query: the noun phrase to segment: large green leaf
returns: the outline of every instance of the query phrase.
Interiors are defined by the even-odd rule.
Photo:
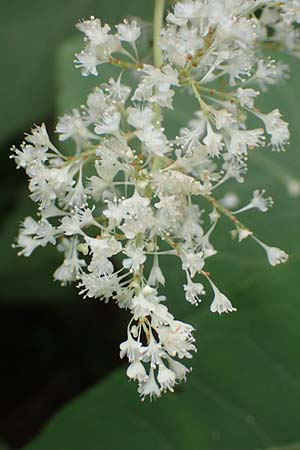
[[[2,442],[0,442],[0,450],[8,450],[10,449],[6,446],[7,445]]]
[[[294,445],[290,445],[282,447],[273,447],[270,449],[267,450],[300,450],[300,444],[296,444]]]
[[[300,101],[297,78],[300,63],[293,63],[293,79],[286,86],[277,88],[265,97],[261,107],[267,111],[278,105],[292,125],[292,145],[286,154],[269,154],[263,149],[263,159],[252,158],[248,179],[244,186],[239,186],[239,192],[243,198],[251,195],[251,190],[256,187],[265,188],[272,193],[276,203],[272,211],[266,215],[253,213],[245,214],[245,221],[257,232],[259,237],[271,244],[279,244],[292,254],[288,263],[275,269],[268,267],[263,253],[250,239],[240,244],[229,240],[227,225],[220,227],[215,240],[220,252],[208,266],[220,286],[229,295],[239,312],[225,317],[210,314],[207,300],[196,310],[184,304],[179,267],[167,259],[168,277],[167,291],[170,308],[179,316],[195,325],[199,350],[193,361],[194,369],[186,385],[179,387],[177,391],[154,403],[140,402],[133,384],[127,382],[124,369],[115,373],[69,405],[53,419],[43,432],[26,450],[117,450],[121,449],[194,450],[219,450],[298,449],[290,445],[300,440],[299,421],[300,405],[300,368],[299,363],[300,317],[298,285],[300,264],[300,235],[299,231],[300,211],[298,198],[289,197],[283,184],[279,182],[277,168],[286,175],[296,177],[300,168],[297,143],[300,139],[298,128],[298,108]],[[78,83],[63,65],[72,46],[69,42],[61,64],[64,77],[70,76],[71,83],[64,79],[64,89],[69,86],[70,91],[64,96],[82,101],[83,90],[78,93]],[[172,129],[193,113],[186,107],[186,95],[178,98],[180,114],[174,113],[170,119]]]
[[[56,267],[60,265],[62,261],[62,257],[53,246],[43,249],[39,249],[33,254],[31,258],[17,257],[17,250],[12,247],[18,232],[19,222],[29,215],[35,216],[36,208],[32,201],[27,197],[27,192],[20,192],[18,196],[19,201],[18,206],[8,216],[3,218],[3,222],[1,225],[1,231],[0,250],[2,257],[0,261],[1,302],[8,302],[15,301],[24,303],[46,301],[59,301],[72,298],[73,289],[67,291],[60,286],[58,282],[54,283],[52,275]]]
[[[69,406],[52,421],[41,436],[26,450],[94,450],[98,449],[115,450],[122,448],[138,449],[141,445],[145,448],[207,450],[252,450],[271,447],[275,443],[293,442],[299,439],[299,409],[300,387],[297,371],[299,357],[297,347],[299,314],[291,314],[290,308],[296,309],[296,297],[288,308],[282,299],[273,297],[262,305],[263,300],[253,291],[243,297],[248,301],[239,316],[226,318],[210,317],[208,313],[203,312],[193,316],[193,323],[199,322],[202,330],[196,335],[201,343],[199,352],[195,360],[194,370],[183,389],[153,404],[141,403],[136,397],[135,387],[127,382],[123,371],[115,374]],[[254,301],[250,304],[252,294]]]

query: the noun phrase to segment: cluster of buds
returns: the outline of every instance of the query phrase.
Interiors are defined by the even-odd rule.
[[[60,118],[56,127],[60,141],[68,141],[74,149],[72,156],[62,153],[50,140],[44,125],[37,126],[26,137],[21,149],[13,148],[13,156],[18,168],[24,168],[29,178],[30,198],[39,205],[37,218],[27,217],[22,224],[16,245],[21,255],[28,256],[39,246],[54,245],[65,256],[53,277],[64,285],[74,281],[84,297],[112,301],[132,314],[127,331],[127,339],[120,346],[120,356],[129,359],[128,377],[137,381],[140,397],[160,397],[162,392],[173,391],[175,384],[185,379],[190,369],[181,362],[184,358],[191,358],[196,349],[192,326],[177,320],[169,311],[159,290],[165,283],[161,260],[169,255],[179,259],[186,278],[182,294],[191,305],[198,305],[206,293],[203,283],[212,290],[211,312],[220,314],[237,311],[205,269],[206,260],[216,254],[211,238],[221,216],[226,216],[234,226],[233,235],[240,241],[250,238],[264,250],[270,264],[274,266],[287,260],[287,253],[262,241],[236,217],[252,208],[265,213],[273,203],[263,190],[256,189],[250,202],[236,210],[236,197],[231,194],[220,200],[216,198],[218,188],[229,180],[243,181],[246,173],[248,151],[268,146],[275,151],[283,150],[289,139],[288,126],[277,109],[264,113],[255,107],[255,101],[262,91],[286,78],[289,69],[286,65],[264,57],[263,48],[271,45],[295,55],[299,55],[300,4],[297,0],[277,2],[265,0],[189,0],[176,3],[166,17],[166,25],[160,30],[154,22],[154,63],[140,61],[138,41],[143,32],[137,21],[126,21],[116,26],[116,32],[93,17],[78,24],[78,29],[85,34],[85,48],[77,54],[75,63],[84,76],[97,75],[100,64],[113,64],[121,68],[117,79],[111,78],[91,92],[82,108]],[[172,108],[174,98],[181,90],[195,99],[195,107],[185,125],[173,137],[164,126],[165,111]],[[133,86],[123,85],[122,76],[124,69],[133,73]],[[253,116],[260,127],[248,129],[249,116]]]

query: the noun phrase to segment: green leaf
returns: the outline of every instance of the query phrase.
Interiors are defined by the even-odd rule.
[[[273,447],[269,449],[266,450],[300,450],[300,444],[298,443],[299,444],[285,446],[283,447]]]
[[[1,441],[0,442],[0,450],[9,450],[9,448],[6,444]]]
[[[55,301],[68,300],[74,297],[74,292],[75,288],[62,288],[58,282],[54,282],[52,273],[62,262],[62,257],[53,246],[37,249],[29,259],[22,256],[17,256],[18,249],[12,248],[12,246],[18,233],[19,223],[27,216],[31,215],[35,218],[36,210],[36,205],[28,198],[28,192],[19,191],[18,196],[18,207],[5,217],[1,226],[0,253],[2,256],[0,259],[1,293],[1,302],[9,302],[13,301],[26,303],[31,302]]]
[[[194,323],[199,350],[193,361],[193,370],[186,384],[179,387],[174,394],[168,394],[156,403],[140,402],[136,393],[136,385],[127,382],[125,369],[115,373],[66,407],[52,420],[42,433],[26,450],[116,450],[120,449],[193,450],[219,450],[298,449],[290,443],[299,442],[300,357],[299,346],[300,334],[299,281],[300,255],[299,224],[300,218],[299,199],[288,196],[283,180],[287,177],[296,178],[300,171],[300,161],[297,155],[299,138],[298,121],[300,98],[297,77],[300,67],[298,62],[293,64],[293,78],[287,85],[273,89],[271,94],[265,95],[261,107],[264,112],[279,106],[291,124],[292,144],[287,153],[276,154],[264,149],[259,154],[262,158],[250,158],[250,168],[247,182],[236,190],[244,199],[249,198],[254,187],[266,188],[276,202],[269,214],[248,213],[244,215],[245,222],[257,232],[257,236],[271,245],[279,245],[291,253],[288,263],[280,267],[269,268],[264,254],[250,238],[241,244],[230,240],[228,233],[230,227],[220,227],[215,242],[221,253],[210,261],[209,269],[221,289],[226,292],[238,309],[237,313],[220,317],[209,313],[209,300],[204,301],[197,309],[193,309],[183,301],[181,268],[169,257],[166,261],[168,280],[166,291],[171,311],[176,311],[178,318]],[[68,99],[83,101],[83,92],[64,64],[69,58],[66,53],[75,51],[70,41],[61,53],[60,66],[64,78],[59,85],[70,88],[58,102],[59,108],[65,108]],[[170,115],[168,125],[172,132],[192,114],[191,106],[184,95],[178,97],[179,114],[175,112]],[[278,177],[278,170],[284,176]]]

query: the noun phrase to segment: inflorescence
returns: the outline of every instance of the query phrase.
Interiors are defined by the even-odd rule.
[[[44,125],[34,127],[19,150],[13,147],[13,156],[18,168],[24,168],[29,178],[30,197],[38,206],[38,220],[28,216],[22,224],[16,245],[20,255],[29,256],[37,247],[52,244],[64,255],[63,263],[54,271],[54,278],[64,285],[74,281],[84,297],[115,301],[119,307],[127,309],[132,315],[127,330],[127,338],[120,346],[120,357],[128,357],[127,377],[137,381],[140,397],[160,397],[162,392],[174,390],[175,384],[185,379],[189,369],[180,361],[184,358],[191,358],[196,349],[192,326],[175,319],[166,306],[165,297],[159,293],[159,286],[166,284],[160,260],[166,255],[172,255],[180,260],[187,281],[183,287],[186,300],[196,306],[205,294],[203,279],[207,280],[213,294],[210,310],[221,314],[237,310],[219,289],[205,268],[206,260],[217,253],[210,239],[221,215],[225,215],[235,228],[231,234],[240,241],[251,237],[265,252],[269,263],[274,266],[287,260],[286,252],[261,242],[236,216],[252,208],[264,212],[274,203],[262,190],[255,190],[248,204],[235,211],[236,198],[232,193],[219,202],[215,197],[218,188],[229,180],[243,182],[247,167],[247,151],[266,146],[277,152],[283,150],[289,140],[288,124],[283,120],[278,109],[269,112],[257,110],[255,102],[260,93],[286,78],[289,70],[287,65],[265,57],[265,49],[272,47],[299,56],[300,1],[296,0],[270,1],[256,0],[189,0],[176,3],[166,17],[166,25],[159,30],[154,22],[155,37],[160,46],[154,49],[154,63],[139,60],[139,39],[143,31],[137,20],[125,21],[116,26],[116,32],[93,17],[78,23],[77,27],[85,36],[85,48],[77,54],[75,63],[84,76],[97,75],[101,64],[111,64],[120,68],[120,75],[115,79],[111,78],[91,92],[85,106],[59,118],[56,128],[60,141],[67,141],[75,147],[72,155],[60,151],[50,140]],[[164,127],[164,117],[178,91],[194,97],[198,104],[188,123],[172,137]],[[132,72],[135,85],[130,87],[122,83],[123,71]],[[260,124],[258,128],[247,128],[250,115]],[[112,261],[115,256],[118,262],[116,269]]]

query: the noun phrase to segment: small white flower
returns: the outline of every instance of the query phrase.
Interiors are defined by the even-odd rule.
[[[151,125],[148,125],[141,129],[136,132],[136,134],[139,139],[145,146],[145,150],[154,155],[158,156],[162,156],[170,150],[167,139],[162,130],[155,127]]]
[[[162,362],[162,358],[165,354],[164,350],[162,349],[162,345],[160,341],[156,341],[152,334],[148,337],[150,338],[150,342],[149,343],[144,349],[142,360],[145,362],[149,362],[151,367],[154,368],[161,364]]]
[[[192,358],[192,352],[196,351],[196,348],[194,344],[195,340],[192,335],[192,333],[194,330],[192,326],[179,321],[173,320],[169,326],[161,325],[157,330],[159,337],[161,343],[166,351],[171,357],[175,357],[177,355],[179,359],[186,358]]]
[[[255,208],[256,208],[263,212],[265,212],[273,205],[273,201],[271,197],[263,197],[265,190],[259,191],[260,190],[255,190],[253,193],[253,197],[250,203],[254,209]]]
[[[259,93],[259,92],[252,89],[244,89],[240,87],[237,90],[237,97],[242,107],[243,106],[244,107],[245,106],[251,109],[253,108],[254,104],[254,100]]]
[[[168,357],[167,359],[169,366],[169,367],[175,374],[176,380],[181,381],[186,381],[186,375],[191,371],[191,367],[190,369],[186,368],[183,364],[178,361],[177,361],[172,358]]]
[[[26,135],[25,140],[29,143],[37,147],[45,147],[55,149],[50,140],[44,123],[43,122],[40,126],[36,126],[32,128],[31,133]]]
[[[174,14],[169,14],[168,19],[168,21],[172,21],[175,20],[175,24],[178,19],[179,21],[178,25],[179,24],[181,25],[185,24],[188,20],[194,20],[201,17],[201,12],[202,4],[198,1],[193,1],[189,0],[187,1],[179,2],[174,5]]]
[[[85,77],[90,74],[97,75],[97,65],[108,61],[110,55],[121,48],[120,41],[117,36],[110,34],[110,27],[106,24],[102,27],[101,21],[92,17],[88,20],[82,21],[77,24],[78,29],[85,34],[85,39],[87,42],[86,48],[78,54],[76,54],[77,59],[75,62],[76,66],[82,69],[82,73]]]
[[[55,131],[59,134],[59,140],[64,141],[70,138],[81,141],[89,138],[93,138],[94,136],[88,129],[86,124],[80,114],[78,110],[74,109],[71,114],[67,114],[59,118]]]
[[[284,145],[288,143],[290,135],[288,128],[288,123],[281,119],[281,114],[277,108],[271,112],[267,114],[257,113],[256,114],[264,123],[268,134],[271,135],[271,144],[273,147],[273,149],[278,151],[284,149]]]
[[[30,236],[24,235],[21,232],[17,238],[17,243],[13,246],[16,247],[20,247],[21,249],[22,250],[18,251],[18,256],[22,255],[26,257],[29,257],[32,253],[40,244],[39,240],[34,239]]]
[[[174,91],[170,89],[171,85],[178,85],[178,72],[169,65],[165,65],[162,69],[156,68],[150,65],[144,64],[143,69],[140,70],[143,74],[141,81],[132,98],[132,100],[137,100],[142,101],[146,100],[152,103],[157,103],[163,107],[172,108],[172,98],[174,94]]]
[[[278,248],[269,246],[258,239],[254,236],[253,237],[253,238],[266,252],[268,260],[271,266],[275,266],[279,264],[284,263],[288,260],[288,254],[282,250]]]
[[[208,278],[214,293],[214,298],[212,303],[211,304],[210,308],[211,312],[218,312],[219,314],[237,311],[237,309],[233,307],[229,299],[222,293],[219,290],[213,282]]]
[[[131,333],[128,333],[127,340],[120,344],[120,358],[127,356],[129,362],[132,362],[140,359],[143,353],[142,345],[141,342],[135,340],[131,335]]]
[[[79,276],[86,264],[84,260],[79,258],[77,253],[76,248],[74,248],[72,254],[64,259],[63,264],[56,269],[53,275],[55,280],[60,281],[62,285],[66,285],[66,284],[77,280]]]
[[[211,224],[213,224],[217,222],[221,216],[220,215],[220,214],[216,208],[213,208],[211,212],[209,213],[209,217]]]
[[[186,298],[187,301],[194,305],[198,305],[201,300],[200,296],[205,294],[204,286],[200,283],[196,283],[191,280],[189,276],[188,277],[187,284],[184,285],[184,289]]]
[[[126,19],[124,22],[116,26],[118,33],[118,35],[121,41],[126,41],[130,43],[134,42],[140,37],[141,33],[140,27],[138,26],[136,21],[133,21],[129,23]]]
[[[59,228],[66,236],[71,236],[77,234],[84,234],[81,229],[81,225],[78,216],[74,215],[70,216],[64,216],[61,220],[61,224]]]
[[[250,236],[252,236],[253,233],[248,229],[237,224],[235,229],[231,231],[231,235],[234,240],[237,236],[240,243],[241,242]]]
[[[147,381],[144,382],[139,385],[138,392],[140,395],[143,402],[145,398],[145,397],[149,395],[150,399],[150,400],[158,398],[161,396],[161,392],[156,382],[153,369],[151,366]]]
[[[266,212],[273,204],[274,203],[271,197],[264,197],[265,191],[264,189],[260,191],[258,189],[253,192],[253,196],[252,199],[249,204],[236,211],[233,212],[233,214],[237,214],[251,209],[256,208],[258,209],[262,212]]]
[[[21,249],[18,253],[18,255],[22,255],[27,257],[31,255],[34,250],[39,246],[45,247],[48,243],[55,244],[56,242],[56,237],[58,233],[56,229],[45,218],[38,222],[36,222],[32,217],[27,217],[22,223],[15,247],[20,247]]]
[[[132,298],[131,307],[132,312],[135,319],[137,320],[146,316],[150,315],[154,311],[156,306],[151,300],[152,299],[147,296],[143,295],[143,293],[138,293],[140,294],[136,295]]]
[[[76,25],[79,30],[84,33],[88,40],[89,40],[95,45],[101,44],[105,42],[107,40],[107,36],[110,30],[110,26],[106,23],[103,27],[100,20],[95,18],[91,16],[90,20],[85,20],[80,22]]]
[[[100,276],[95,273],[82,273],[80,276],[80,281],[77,287],[81,288],[80,289],[79,294],[84,296],[84,298],[98,298],[102,300],[107,304],[112,297],[114,293],[119,294],[120,290],[120,287],[117,275],[112,273],[108,273]]]
[[[269,85],[274,85],[279,82],[282,82],[288,78],[289,72],[289,66],[280,62],[277,62],[273,60],[269,59],[270,60],[259,60],[258,63],[256,72],[251,79],[257,82],[259,86],[262,91],[266,91]]]
[[[225,128],[231,138],[230,143],[228,149],[231,155],[240,155],[247,154],[248,148],[253,149],[260,146],[264,145],[264,130],[262,129],[242,130],[238,130],[230,128]]]
[[[150,286],[157,286],[155,285],[160,284],[164,285],[165,283],[165,278],[163,274],[159,265],[158,255],[156,254],[155,253],[153,261],[153,265],[148,279],[148,282]]]
[[[144,366],[139,359],[137,359],[132,361],[128,367],[127,372],[126,372],[128,377],[133,380],[137,381],[140,383],[146,382],[148,378],[146,371]]]
[[[144,286],[142,290],[143,294],[145,297],[152,296],[156,296],[157,292],[157,290],[152,287],[148,284]]]
[[[98,76],[97,65],[101,63],[98,60],[95,52],[94,49],[90,48],[87,47],[86,49],[75,55],[77,59],[75,61],[75,65],[76,67],[81,69],[81,73],[84,77],[85,76],[91,75]]]
[[[196,27],[187,28],[189,27],[183,27],[178,30],[175,25],[171,25],[161,31],[160,42],[160,46],[162,49],[166,59],[172,63],[176,66],[183,67],[186,63],[187,59],[196,54],[196,52],[203,48],[204,43],[204,39],[199,33]]]
[[[31,217],[29,216],[25,218],[21,225],[21,228],[22,234],[27,236],[34,235],[37,233],[39,227],[39,223]]]
[[[216,125],[216,127],[218,130],[225,127],[229,127],[234,123],[234,119],[231,113],[229,112],[225,109],[215,110],[213,108],[212,112],[214,116]]]
[[[37,163],[42,163],[46,161],[48,156],[47,155],[47,149],[45,148],[41,151],[37,151],[35,147],[31,145],[26,145],[24,142],[21,146],[21,151],[14,146],[12,146],[11,151],[14,153],[9,157],[15,160],[16,165],[17,169],[22,168],[26,170]]]
[[[130,269],[134,272],[137,272],[140,268],[141,265],[145,262],[146,258],[143,248],[134,246],[135,245],[130,245],[132,246],[126,246],[128,247],[124,250],[124,254],[129,257],[123,260],[123,266],[128,269]]]
[[[214,132],[209,122],[207,122],[207,134],[203,141],[203,142],[208,148],[208,152],[212,157],[216,156],[219,156],[220,152],[221,152],[224,145],[222,135]]]
[[[105,92],[107,96],[104,100],[104,102],[110,100],[114,103],[119,103],[123,105],[126,101],[131,91],[130,87],[123,84],[121,84],[121,79],[122,73],[121,73],[116,81],[113,77],[110,77],[108,83],[104,84],[102,84],[102,88]]]
[[[95,129],[95,133],[100,134],[98,135],[105,134],[114,134],[118,132],[121,118],[120,112],[113,110],[112,111],[108,111],[104,112],[100,119],[99,123],[96,124]]]
[[[146,127],[151,125],[154,115],[152,108],[151,108],[147,106],[142,109],[141,107],[137,106],[135,107],[130,107],[127,109],[128,113],[127,121],[129,125],[130,125],[137,129],[142,129]]]
[[[89,271],[94,273],[99,276],[111,274],[114,268],[112,263],[109,259],[114,255],[119,253],[122,249],[122,244],[113,237],[105,238],[92,238],[85,236],[86,243],[89,245],[91,256],[91,260],[88,266]]]
[[[201,252],[195,253],[191,251],[184,251],[182,255],[181,254],[182,265],[182,269],[184,270],[188,270],[190,273],[192,279],[195,275],[195,274],[201,271],[204,265],[203,253]]]
[[[170,369],[166,367],[163,363],[160,363],[158,371],[157,380],[160,385],[161,391],[165,392],[169,389],[172,393],[174,390],[174,388],[176,380],[176,376],[174,372]]]

